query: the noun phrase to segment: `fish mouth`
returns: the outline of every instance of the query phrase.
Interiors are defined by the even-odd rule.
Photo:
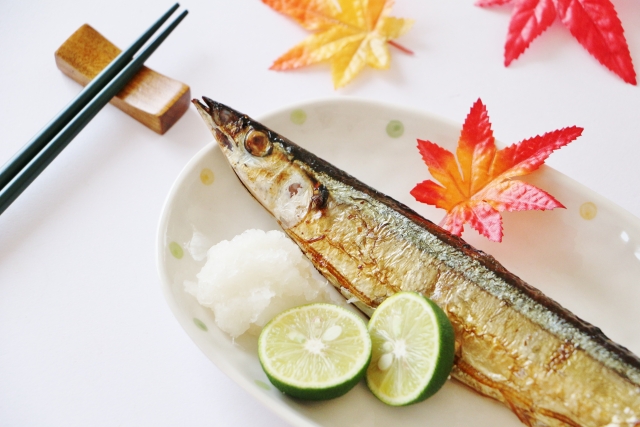
[[[193,99],[192,102],[200,114],[209,126],[221,148],[232,151],[236,148],[238,139],[237,137],[245,126],[248,118],[244,115],[233,109],[223,104],[213,100],[203,95],[202,99],[204,103],[198,99]]]

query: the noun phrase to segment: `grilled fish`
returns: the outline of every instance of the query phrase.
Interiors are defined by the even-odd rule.
[[[531,426],[631,427],[640,425],[640,359],[625,348],[611,341],[597,328],[580,319],[507,270],[492,257],[472,247],[395,200],[373,189],[243,114],[204,97],[204,102],[193,101],[237,176],[254,197],[271,213],[317,268],[340,292],[366,314],[370,314],[387,297],[398,291],[417,291],[432,299],[448,314],[456,332],[456,356],[453,377],[481,393],[505,403],[524,424]]]

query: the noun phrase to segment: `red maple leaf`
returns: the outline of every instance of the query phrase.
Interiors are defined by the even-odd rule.
[[[541,34],[558,18],[585,49],[603,65],[621,77],[625,82],[636,85],[636,75],[622,25],[610,0],[479,0],[476,5],[485,7],[499,5],[511,4],[515,5],[509,27],[505,49],[505,66],[507,66],[524,52],[533,40]]]
[[[572,141],[581,135],[583,129],[575,126],[553,131],[521,141],[501,150],[497,150],[487,110],[479,98],[472,107],[464,123],[456,152],[457,162],[454,154],[432,142],[418,139],[418,148],[431,174],[440,184],[430,180],[417,184],[410,192],[416,200],[448,210],[440,225],[454,234],[461,235],[464,223],[468,223],[480,233],[491,240],[501,242],[503,233],[500,211],[546,210],[564,206],[549,194],[532,185],[512,178],[531,173],[540,167],[551,153]]]

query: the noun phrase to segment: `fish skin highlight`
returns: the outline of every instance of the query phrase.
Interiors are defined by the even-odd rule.
[[[368,186],[250,118],[222,104],[203,97],[204,102],[192,100],[237,176],[250,193],[270,212],[316,267],[343,295],[368,316],[387,297],[399,291],[417,291],[433,300],[446,312],[454,327],[456,338],[456,359],[451,376],[479,392],[506,404],[525,425],[540,427],[640,427],[640,358],[607,338],[600,329],[582,320],[507,270],[493,258],[427,220],[406,206]]]

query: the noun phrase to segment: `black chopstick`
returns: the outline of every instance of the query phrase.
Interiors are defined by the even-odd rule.
[[[16,171],[0,191],[0,215],[17,198],[86,125],[129,81],[157,48],[189,12],[185,10],[137,56],[119,71],[115,77],[107,84],[77,113],[48,141],[42,142],[39,136],[44,133],[50,133],[47,127],[31,141],[39,140],[42,146],[39,150],[28,145],[11,160],[18,158],[25,163],[19,167],[12,164],[11,169]],[[169,16],[178,7],[177,3],[153,26],[147,32],[143,37],[152,29],[157,30]],[[31,153],[31,159],[26,153]],[[8,169],[6,164],[3,169]],[[11,176],[8,172],[5,176]],[[138,48],[143,45],[143,41]]]
[[[121,70],[130,62],[135,54],[152,36],[180,5],[176,3],[136,41],[127,49],[121,53],[101,72],[82,90],[74,100],[70,103],[3,166],[0,172],[0,189],[9,183],[21,169],[25,167],[28,163],[73,117],[77,115],[84,106]]]

